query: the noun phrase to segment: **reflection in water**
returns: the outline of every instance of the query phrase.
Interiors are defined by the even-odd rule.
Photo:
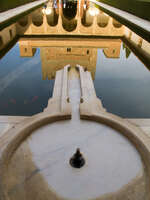
[[[15,46],[6,57],[1,60],[1,74],[1,90],[0,114],[18,115],[31,115],[42,111],[47,106],[48,98],[52,95],[53,85],[52,79],[54,79],[57,70],[62,69],[65,65],[69,64],[73,67],[77,64],[81,65],[89,71],[91,71],[93,79],[95,79],[95,86],[98,97],[100,97],[107,111],[117,114],[123,117],[150,117],[149,107],[150,97],[149,91],[150,77],[149,72],[127,48],[123,43],[123,48],[120,49],[121,45],[121,40],[117,39],[83,39],[82,43],[79,39],[66,40],[42,39],[26,39],[24,38],[19,40],[20,56],[19,58],[19,51],[18,46]],[[34,55],[33,49],[37,49],[37,51]],[[12,60],[15,55],[16,60]],[[104,52],[100,51],[100,47]]]
[[[0,86],[1,84],[0,93],[0,115],[32,115],[43,111],[43,109],[47,106],[48,100],[52,95],[53,86],[54,82],[53,80],[47,81],[49,80],[42,81],[41,72],[41,68],[40,53],[39,48],[33,58],[21,58],[19,55],[19,47],[17,44],[4,58],[0,60]]]
[[[143,65],[133,54],[130,50],[132,44],[136,56],[140,58],[145,65],[150,66],[149,61],[150,44],[114,19],[95,7],[88,1],[84,0],[79,3],[64,0],[62,5],[57,0],[49,2],[45,8],[40,8],[30,13],[29,15],[22,18],[17,22],[0,31],[0,51],[6,50],[5,54],[8,51],[7,46],[17,37],[25,37],[19,39],[19,49],[17,44],[4,58],[0,60],[0,93],[1,97],[0,102],[0,114],[19,115],[31,115],[42,111],[47,105],[48,99],[52,94],[53,84],[56,72],[58,70],[69,64],[73,67],[77,64],[81,65],[87,70],[91,72],[93,80],[95,79],[95,86],[98,97],[102,97],[104,105],[108,111],[119,115],[123,117],[150,117],[149,104],[150,99],[149,90],[149,73]],[[84,36],[81,38],[62,38],[55,37],[46,39],[47,35],[57,35]],[[120,51],[121,41],[117,36],[124,38],[130,49],[124,44]],[[85,38],[85,36],[94,36],[93,39],[89,38]],[[0,57],[5,53],[0,52]],[[100,49],[104,52],[100,54]],[[99,37],[94,39],[95,35]],[[103,40],[100,36],[104,36]],[[42,37],[45,34],[45,38]]]
[[[58,23],[58,14],[56,10],[57,9],[52,8],[50,14],[46,15],[47,23],[51,26],[56,26]]]
[[[56,26],[58,24],[59,10],[59,2],[57,0],[53,2],[49,2],[45,8],[44,7],[42,11],[45,16],[46,14],[46,17],[48,25],[52,26]]]
[[[62,3],[62,25],[65,30],[69,32],[70,32],[76,29],[77,25],[77,21],[76,21],[75,17],[77,13],[77,1],[69,1],[63,0]]]
[[[94,78],[96,69],[97,55],[97,48],[102,48],[106,57],[111,58],[119,58],[120,54],[121,40],[119,39],[90,39],[92,40],[83,39],[81,43],[81,41],[77,39],[67,40],[59,40],[59,41],[52,39],[54,40],[46,39],[42,40],[28,39],[23,39],[23,38],[19,40],[20,52],[20,56],[24,57],[25,56],[33,56],[32,51],[33,53],[33,48],[38,47],[40,47],[42,68],[42,76],[44,80],[48,78],[48,79],[52,79],[55,78],[56,71],[63,68],[65,65],[69,64],[73,67],[75,67],[77,63],[78,64],[84,66],[87,70],[91,72],[92,74],[93,80]]]
[[[71,32],[75,30],[77,26],[77,22],[76,19],[69,20],[63,16],[62,17],[62,25],[64,29],[65,30],[69,32]]]
[[[87,47],[79,48],[73,48],[67,47],[69,48],[61,47],[41,47],[41,51],[42,71],[42,76],[43,80],[49,79],[54,79],[57,71],[61,69],[68,64],[71,64],[72,68],[76,66],[76,62],[81,65],[85,67],[87,70],[91,71],[93,79],[94,79],[96,69],[97,49],[95,48],[85,48]]]
[[[42,9],[41,9],[34,11],[32,14],[32,21],[35,26],[41,26],[43,23],[43,18]]]
[[[28,22],[28,17],[26,16],[22,18],[18,21],[19,24],[24,27],[27,26]]]
[[[98,20],[98,24],[100,27],[104,27],[103,28],[107,26],[109,20],[109,16],[104,13],[102,13],[98,15],[98,19],[97,22]]]
[[[128,58],[130,55],[131,54],[131,50],[123,43],[123,49],[124,49],[126,54],[126,58]]]
[[[62,4],[63,8],[63,15],[69,20],[73,19],[76,15],[77,13],[77,1],[71,1],[63,0],[62,2],[63,2]]]
[[[144,66],[135,56],[132,52],[126,60],[126,55],[122,47],[120,57],[120,58],[116,60],[112,59],[108,59],[98,50],[97,64],[96,69],[95,84],[96,92],[98,97],[102,98],[102,102],[107,111],[118,115],[123,117],[130,118],[150,118],[150,94],[149,90],[150,80],[150,74],[148,70]]]

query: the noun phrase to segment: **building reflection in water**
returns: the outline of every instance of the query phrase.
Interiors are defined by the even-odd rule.
[[[27,39],[23,38],[19,40],[20,54],[21,57],[29,57],[34,56],[35,51],[35,47],[36,48],[40,47],[41,60],[42,70],[42,76],[43,80],[49,79],[50,80],[55,78],[56,71],[62,69],[65,65],[69,64],[73,67],[75,67],[77,63],[78,64],[84,66],[85,69],[91,72],[92,76],[93,80],[94,79],[96,70],[97,56],[97,50],[98,48],[102,48],[104,53],[107,58],[119,58],[120,55],[121,41],[120,39],[82,39],[82,43],[80,40],[76,39],[67,40],[61,39],[62,40],[52,39]]]
[[[16,38],[24,36],[53,36],[79,36],[77,37],[84,36],[90,36],[119,37],[123,36],[124,30],[124,26],[112,18],[96,8],[86,0],[76,1],[75,6],[70,4],[65,1],[60,1],[57,0],[53,1],[49,1],[47,5],[44,8],[40,8],[21,18],[15,23],[0,31],[0,50],[2,50],[12,42]],[[72,12],[70,13],[66,10],[72,8]]]
[[[112,35],[119,36],[123,36],[124,26],[103,12],[98,9],[92,4],[87,1],[82,0],[79,4],[79,1],[72,2],[63,0],[59,5],[58,1],[54,2],[49,2],[46,8],[40,8],[22,19],[16,24],[19,35],[41,35],[39,34],[50,35],[52,34],[57,35],[93,35],[114,36]]]
[[[47,7],[38,9],[32,12],[28,15],[22,18],[17,22],[3,29],[0,33],[0,58],[9,50],[8,48],[9,44],[16,42],[15,38],[19,39],[20,57],[35,57],[32,59],[37,60],[37,55],[39,60],[42,71],[42,79],[44,80],[48,79],[53,81],[56,75],[56,71],[64,67],[65,65],[70,64],[74,67],[77,64],[84,66],[84,68],[91,72],[93,80],[97,80],[95,74],[96,70],[96,63],[100,63],[97,68],[102,69],[103,67],[108,68],[102,63],[103,55],[99,55],[98,49],[102,49],[104,54],[109,59],[107,60],[113,67],[113,62],[110,58],[120,58],[120,51],[122,40],[124,43],[123,47],[126,54],[126,58],[130,58],[130,49],[145,65],[150,67],[150,44],[148,42],[114,19],[95,7],[87,1],[83,0],[76,4],[77,8],[71,17],[65,10],[67,7],[60,3],[56,0],[56,1],[48,3]],[[39,72],[39,78],[42,83],[46,84],[48,81],[41,81],[41,72]],[[19,77],[18,72],[20,70],[16,70],[17,72],[14,77]],[[9,82],[14,79],[11,75],[11,80],[9,77]],[[119,66],[123,66],[119,64],[122,58],[118,60]],[[34,97],[39,96],[42,94],[35,94]],[[15,62],[14,68],[11,67],[14,71],[16,63]],[[40,110],[36,109],[36,114]],[[109,95],[112,92],[108,90]],[[40,50],[40,59],[39,56],[39,48]],[[26,64],[24,69],[27,70]],[[6,87],[6,83],[2,85]],[[47,102],[47,98],[45,98],[45,102]],[[40,102],[43,106],[43,101]],[[51,91],[53,86],[51,84]],[[30,107],[29,112],[30,114],[31,109]],[[11,100],[12,103],[16,102]],[[35,90],[34,86],[32,90]],[[12,89],[8,90],[12,92]],[[4,83],[8,80],[7,78]],[[10,99],[15,99],[14,97]],[[8,99],[6,98],[4,102]],[[37,53],[35,53],[37,49]],[[25,112],[23,112],[24,116]]]
[[[116,38],[121,37],[121,39],[126,39],[125,43],[126,42],[130,43],[136,47],[136,51],[132,51],[136,54],[138,49],[140,51],[148,58],[149,57],[150,43],[149,43],[115,20],[96,7],[87,0],[75,1],[73,4],[66,0],[60,1],[56,0],[54,1],[49,1],[46,7],[38,9],[32,12],[28,15],[22,18],[17,22],[0,31],[0,50],[2,50],[9,44],[17,37],[29,37],[36,36],[37,38],[41,37],[54,36],[59,36],[72,37],[79,36],[77,37],[86,36],[91,37],[91,36]],[[60,48],[54,49],[55,53],[56,60],[59,58],[64,65],[66,63],[62,61],[60,54],[62,54],[62,57],[67,58],[70,63],[74,64],[77,58],[83,66],[89,59],[89,66],[93,66],[95,64],[90,60],[94,60],[91,55],[96,55],[96,50],[92,45],[88,50],[88,44],[81,46],[84,48],[79,50],[80,45],[76,46],[72,46],[73,39],[66,47],[62,43]],[[25,40],[21,42],[21,56],[33,56],[38,45],[34,44],[34,45],[30,44],[29,40],[25,41]],[[118,47],[116,51],[115,49],[109,47],[109,44],[105,44],[104,47],[99,44],[101,48],[104,48],[104,52],[107,57],[117,57],[118,53]],[[49,46],[42,46],[42,40],[40,46],[41,48],[41,56],[44,57],[42,52],[51,52],[52,45]],[[129,55],[129,49],[126,48],[127,58]],[[50,59],[49,64],[53,59],[49,54]],[[149,59],[147,59],[146,63],[149,63]],[[83,60],[87,61],[84,64]],[[95,73],[92,73],[93,78]],[[141,56],[141,61],[142,60],[143,56]],[[63,46],[65,50],[62,50]],[[112,40],[107,40],[108,42]],[[99,48],[97,45],[96,48]],[[68,10],[72,10],[71,12]],[[53,47],[55,47],[54,43]],[[85,67],[89,68],[88,66]]]

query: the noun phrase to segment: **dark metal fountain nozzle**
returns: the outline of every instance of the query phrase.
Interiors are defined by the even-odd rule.
[[[70,161],[70,165],[75,168],[80,168],[84,166],[85,162],[85,160],[82,154],[81,153],[79,148],[77,148],[76,153],[71,157]]]

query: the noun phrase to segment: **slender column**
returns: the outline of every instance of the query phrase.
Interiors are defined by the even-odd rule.
[[[44,29],[44,33],[47,34],[47,29],[48,25],[46,15],[45,13],[43,16],[43,21]]]
[[[97,33],[96,32],[97,27],[98,29],[97,24],[97,16],[98,15],[94,16],[93,22],[92,29],[93,34]]]

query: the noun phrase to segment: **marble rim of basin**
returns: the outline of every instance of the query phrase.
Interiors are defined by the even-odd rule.
[[[32,132],[40,127],[50,123],[57,122],[55,121],[61,120],[70,119],[71,115],[52,114],[54,115],[47,113],[42,113],[29,118],[31,119],[24,120],[19,124],[7,131],[6,134],[10,136],[7,143],[1,148],[0,169],[0,185],[1,199],[4,200],[9,200],[9,196],[8,198],[7,193],[5,190],[5,186],[3,184],[3,178],[8,175],[4,171],[7,170],[7,166],[12,156],[15,151],[28,136],[32,134]],[[146,182],[148,182],[148,178],[150,177],[150,165],[149,167],[150,159],[150,152],[149,139],[146,135],[141,129],[121,118],[110,113],[104,112],[100,112],[93,114],[87,114],[80,109],[80,115],[81,119],[83,119],[95,121],[109,126],[118,131],[129,139],[140,153],[141,157],[146,168],[145,169],[148,176]],[[149,193],[148,196],[150,195]]]

